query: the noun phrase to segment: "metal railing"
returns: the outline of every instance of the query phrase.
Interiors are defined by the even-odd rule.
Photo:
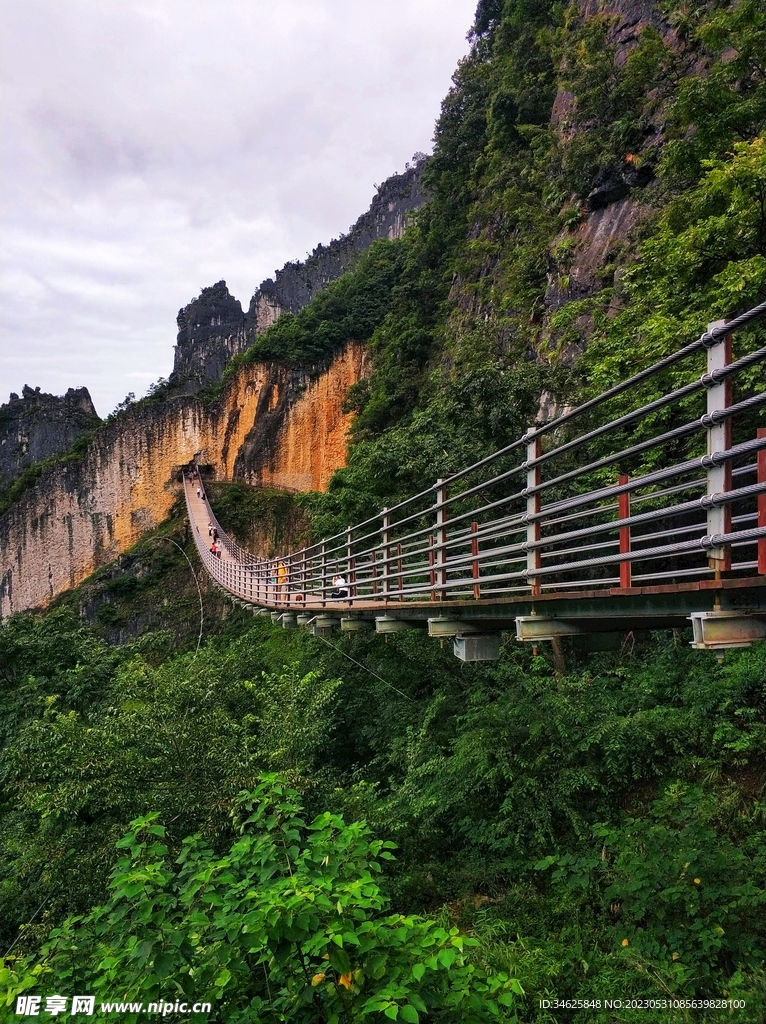
[[[520,594],[663,586],[730,575],[753,576],[766,573],[766,431],[759,416],[766,401],[763,370],[766,348],[748,338],[753,350],[732,358],[732,337],[766,313],[766,301],[729,322],[717,322],[692,343],[582,405],[527,433],[506,447],[336,535],[276,559],[259,559],[225,535],[208,504],[205,512],[218,528],[225,557],[213,557],[198,529],[194,537],[207,571],[232,594],[255,604],[282,609],[326,606],[392,607],[407,602],[466,600],[489,602]],[[347,595],[341,602],[331,598],[334,575],[345,578]],[[624,395],[632,407],[616,416],[611,412],[613,400]]]

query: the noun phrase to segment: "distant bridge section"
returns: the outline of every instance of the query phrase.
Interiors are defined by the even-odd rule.
[[[430,636],[453,637],[455,653],[464,660],[489,660],[498,656],[500,631],[514,629],[519,640],[535,643],[564,636],[693,625],[695,648],[736,648],[766,638],[766,392],[764,302],[732,320],[715,322],[696,340],[593,399],[543,425],[531,427],[522,437],[491,455],[335,536],[272,560],[260,559],[225,536],[196,480],[184,484],[195,541],[207,572],[232,598],[261,610],[286,628],[307,624],[320,635],[339,625],[347,631],[375,626],[379,633],[427,626]],[[221,555],[210,554],[209,523],[219,531]],[[341,598],[332,598],[334,576],[345,580]]]

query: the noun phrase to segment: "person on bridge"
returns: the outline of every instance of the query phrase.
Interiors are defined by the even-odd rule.
[[[343,599],[348,597],[348,585],[344,576],[339,574],[333,578],[333,589],[331,593],[331,599]]]
[[[284,562],[278,562],[277,571],[278,593],[281,595],[285,593],[287,577],[287,569]]]

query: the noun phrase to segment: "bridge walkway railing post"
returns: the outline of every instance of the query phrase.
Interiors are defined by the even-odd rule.
[[[757,484],[766,486],[766,449],[761,449],[757,454],[757,465],[756,480]],[[766,529],[766,491],[757,495],[757,527]],[[766,576],[766,537],[761,537],[758,541],[757,551],[758,573]],[[757,428],[757,439],[766,439],[766,427]]]
[[[526,577],[533,595],[539,595],[541,591],[541,583],[538,572],[541,566],[541,552],[538,543],[541,538],[541,523],[539,517],[541,509],[541,497],[538,489],[542,480],[541,466],[537,462],[542,454],[540,435],[533,437],[527,444],[527,460],[528,466],[526,480],[526,511],[527,525],[526,529],[527,551]],[[530,427],[528,432],[533,432],[536,428]]]
[[[618,516],[620,520],[626,520],[630,518],[630,492],[626,490],[618,495]],[[626,589],[631,588],[632,566],[631,560],[620,561],[620,587]],[[621,554],[629,554],[631,549],[631,529],[628,525],[620,528],[619,533],[619,550]],[[630,477],[626,475],[620,475],[618,479],[619,486],[629,484]]]
[[[707,394],[707,455],[731,448],[732,434],[732,421],[728,417],[718,422],[716,415],[729,408],[732,403],[732,378],[727,376],[722,382],[714,382],[714,372],[729,365],[732,360],[732,334],[716,337],[713,332],[727,325],[726,319],[708,324],[708,334],[717,339],[707,349],[707,373],[705,379]],[[732,464],[727,460],[724,464],[710,466],[707,470],[707,495],[726,493],[732,490]],[[731,504],[723,504],[709,508],[707,512],[707,534],[711,536],[731,533]],[[731,570],[731,547],[726,545],[709,549],[708,556],[709,564],[719,579],[722,572]]]
[[[435,572],[436,600],[444,600],[446,596],[447,574],[446,568],[447,558],[447,487],[442,478],[436,480],[435,486],[436,494],[435,511],[436,537],[434,550],[435,558]]]

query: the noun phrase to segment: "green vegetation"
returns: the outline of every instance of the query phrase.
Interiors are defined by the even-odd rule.
[[[307,517],[301,513],[299,496],[294,493],[271,488],[259,488],[246,485],[238,481],[231,483],[209,481],[206,485],[206,491],[217,518],[225,532],[236,539],[241,545],[258,552],[263,556],[270,557],[286,550],[296,550],[307,542],[309,525]]]
[[[766,651],[763,644],[716,660],[673,633],[629,637],[611,654],[566,650],[566,667],[507,638],[496,665],[465,665],[418,631],[316,638],[234,611],[225,617],[205,592],[205,619],[217,623],[198,651],[194,584],[178,548],[153,541],[45,615],[13,617],[0,628],[2,753],[0,819],[0,942],[15,945],[0,974],[8,994],[48,985],[146,1001],[166,991],[216,1001],[213,1020],[457,1023],[474,1019],[542,1024],[755,1021],[766,1015]],[[318,369],[349,339],[367,342],[373,372],[344,399],[355,418],[347,468],[334,475],[327,493],[299,497],[316,535],[332,532],[514,440],[537,415],[541,394],[561,403],[599,392],[699,334],[708,322],[762,300],[766,284],[766,16],[756,0],[661,1],[627,53],[618,54],[614,16],[552,2],[480,0],[468,55],[443,106],[425,179],[431,196],[403,240],[379,243],[298,315],[282,317],[239,361],[271,358]],[[238,535],[278,547],[307,529],[290,499],[237,486],[211,489],[224,523]],[[596,267],[583,263],[599,206],[629,194],[632,229],[613,241]],[[742,1008],[606,1009],[609,997],[663,1000],[746,999]],[[765,343],[762,327],[738,334],[739,351]],[[564,1012],[540,1003],[553,998],[582,1001]],[[192,551],[176,519],[167,536]],[[140,618],[151,604],[163,609],[154,621]]]
[[[95,432],[90,431],[80,435],[66,452],[35,463],[24,469],[4,490],[0,491],[0,516],[20,499],[25,492],[35,485],[45,469],[59,465],[68,465],[79,462],[84,458]]]
[[[5,966],[22,986],[41,973],[37,991],[90,986],[106,999],[118,980],[136,1001],[167,989],[217,999],[233,1020],[266,1019],[267,977],[275,1012],[297,1021],[320,1002],[328,1020],[346,1004],[347,1020],[386,1019],[368,1000],[410,1005],[426,1020],[469,1021],[470,994],[489,984],[514,999],[487,1019],[549,1022],[539,998],[598,999],[610,992],[637,998],[728,996],[747,999],[747,1014],[705,1010],[705,1021],[759,1019],[766,999],[766,877],[763,758],[766,753],[766,653],[762,645],[717,661],[688,647],[685,637],[665,633],[599,656],[570,653],[567,675],[556,677],[549,657],[508,641],[496,666],[466,666],[417,631],[383,639],[360,634],[324,641],[237,613],[224,635],[209,638],[198,654],[176,650],[168,633],[148,634],[122,647],[108,647],[65,610],[8,620],[0,633],[3,679],[2,940],[6,949],[29,921]],[[383,840],[396,842],[395,858],[369,882]],[[578,1023],[614,1020],[602,1007],[570,1015]],[[298,892],[316,892],[305,914],[290,914]],[[229,928],[229,915],[252,914],[252,929]],[[440,975],[441,949],[454,950],[453,971]],[[674,1022],[698,1019],[680,1008],[658,1019]],[[263,774],[277,771],[290,782],[278,792]],[[328,942],[349,957],[324,962]],[[307,955],[308,982],[295,957]]]
[[[298,792],[269,775],[256,790],[239,794],[233,813],[239,836],[222,858],[198,834],[185,840],[175,863],[167,861],[166,828],[156,823],[157,813],[136,820],[117,847],[126,851],[112,871],[110,901],[81,920],[69,918],[43,949],[43,970],[13,978],[10,995],[51,978],[60,991],[94,990],[98,998],[108,999],[115,989],[124,987],[147,1002],[161,1000],[168,983],[187,1001],[225,1002],[227,1018],[242,1021],[324,1021],[335,1024],[379,1015],[411,1023],[446,1008],[468,1023],[497,1020],[500,1007],[513,1005],[513,989],[521,991],[505,974],[490,978],[467,961],[466,951],[479,943],[414,915],[380,915],[387,905],[376,879],[393,844],[370,839],[370,830],[361,824],[346,825],[341,817],[325,812],[308,823],[299,816],[302,809]],[[122,1019],[137,1022],[143,1015],[135,1012]]]

